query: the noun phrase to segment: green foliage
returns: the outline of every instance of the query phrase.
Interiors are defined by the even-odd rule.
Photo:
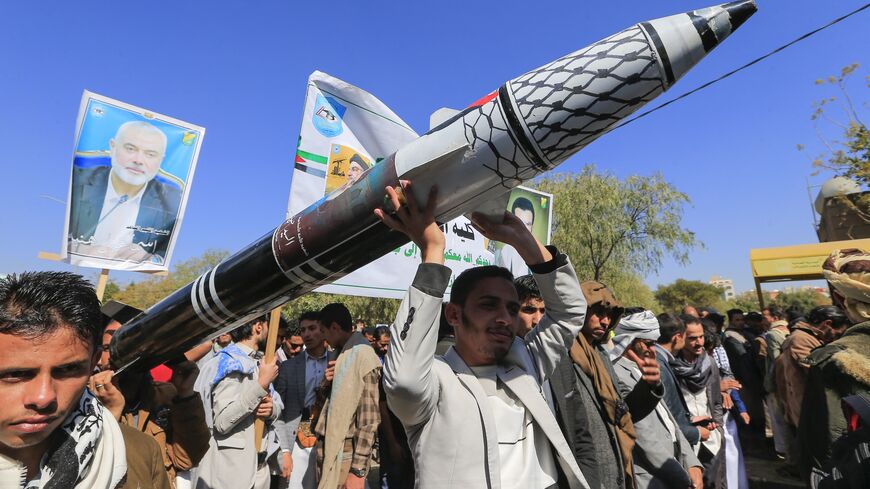
[[[655,291],[655,298],[664,310],[670,312],[679,312],[684,306],[689,305],[697,307],[714,307],[721,312],[726,303],[722,298],[722,290],[716,286],[699,281],[681,279],[677,279],[673,284],[661,285]]]
[[[824,295],[813,290],[798,290],[793,292],[780,292],[773,303],[780,307],[784,310],[790,307],[795,306],[806,314],[814,307],[822,305],[831,305],[830,299]]]
[[[613,273],[607,275],[602,278],[602,282],[606,284],[611,289],[618,300],[626,307],[641,307],[651,310],[657,314],[663,311],[655,297],[652,290],[648,287],[638,275],[633,273]]]
[[[857,63],[842,68],[839,75],[816,80],[816,85],[825,86],[834,86],[839,95],[822,98],[814,104],[814,111],[811,117],[814,123],[818,137],[827,150],[812,160],[812,164],[816,169],[814,175],[823,170],[829,170],[837,176],[849,177],[865,186],[870,185],[870,132],[860,117],[858,107],[865,104],[854,104],[847,87],[848,78],[860,68]],[[838,139],[830,139],[823,134],[820,122],[825,122],[827,127],[833,127],[843,135]],[[798,145],[798,150],[804,150],[804,145]],[[870,75],[865,79],[870,82]],[[832,115],[834,111],[839,115]]]
[[[756,291],[747,291],[737,295],[734,299],[725,302],[723,308],[720,312],[724,315],[725,311],[736,308],[745,311],[743,312],[756,311],[760,311],[760,307]],[[765,299],[766,303],[770,300]]]
[[[338,294],[309,293],[291,301],[283,307],[282,313],[293,325],[303,312],[310,311],[318,311],[327,304],[335,302],[343,303],[347,307],[354,319],[360,318],[364,320],[367,326],[373,326],[379,323],[392,324],[401,301],[394,299],[351,296]]]
[[[143,310],[149,307],[178,289],[186,285],[217,264],[228,255],[228,252],[220,250],[208,250],[202,256],[189,259],[177,264],[168,275],[152,277],[138,282],[131,283],[123,287],[119,287],[113,280],[107,286],[106,300],[113,299]],[[109,294],[110,286],[114,286],[113,292]]]
[[[537,181],[534,186],[538,189],[554,194],[553,243],[570,256],[581,276],[601,280],[605,277],[629,273],[642,276],[658,269],[666,253],[682,265],[688,263],[688,254],[693,248],[704,245],[695,239],[694,233],[681,227],[684,205],[690,202],[687,195],[679,191],[657,174],[647,177],[631,176],[621,181],[608,172],[597,172],[594,166],[588,165],[578,174],[557,174]]]

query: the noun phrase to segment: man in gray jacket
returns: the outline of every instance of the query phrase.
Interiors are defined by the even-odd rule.
[[[231,332],[234,343],[223,349],[204,366],[194,388],[203,397],[206,419],[212,433],[208,451],[195,471],[194,487],[198,489],[267,489],[269,485],[269,471],[266,461],[267,436],[261,443],[260,453],[255,445],[255,419],[261,419],[269,423],[276,420],[283,407],[279,396],[271,387],[271,382],[277,377],[278,369],[276,358],[269,363],[257,363],[264,349],[268,333],[268,315],[255,319]]]
[[[651,412],[633,420],[637,437],[633,451],[636,487],[642,489],[695,488],[699,489],[703,487],[701,464],[695,455],[692,447],[681,431],[677,422],[663,401],[659,401]],[[654,347],[659,336],[659,324],[652,311],[642,311],[622,317],[616,328],[610,355],[622,395],[627,396],[642,378],[643,358],[655,358]]]
[[[576,276],[566,257],[540,244],[516,217],[506,212],[502,223],[495,223],[478,214],[473,216],[476,227],[487,237],[513,246],[533,271],[548,309],[545,317],[522,339],[516,338],[515,332],[519,303],[509,270],[491,266],[469,269],[454,280],[450,302],[445,308],[446,319],[455,328],[456,344],[442,357],[434,357],[443,296],[451,271],[442,264],[446,238],[434,220],[435,196],[431,193],[425,209],[420,209],[407,183],[403,182],[408,204],[401,204],[394,189],[387,187],[391,216],[379,208],[375,213],[388,226],[409,236],[422,251],[423,262],[398,312],[384,368],[383,382],[389,406],[405,427],[413,455],[417,488],[517,488],[540,489],[555,487],[589,488],[543,395],[541,385],[567,351],[562,335],[575,336],[582,326],[586,307]]]

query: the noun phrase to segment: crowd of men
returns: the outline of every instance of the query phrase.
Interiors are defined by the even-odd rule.
[[[119,324],[104,317],[92,286],[77,275],[57,272],[22,273],[0,281],[0,488],[367,488],[376,469],[383,488],[625,488],[747,488],[742,451],[771,439],[775,455],[787,461],[801,480],[816,487],[870,487],[870,254],[857,250],[836,251],[824,265],[834,304],[800,312],[769,306],[757,313],[730,309],[725,316],[702,306],[664,314],[623,306],[606,284],[578,279],[567,256],[537,241],[518,218],[508,212],[499,224],[477,214],[472,218],[480,233],[513,247],[532,273],[516,278],[505,268],[490,266],[472,268],[455,277],[448,301],[443,300],[452,274],[444,264],[445,237],[433,217],[434,196],[420,209],[406,185],[407,203],[401,203],[394,189],[386,188],[390,212],[374,211],[387,226],[406,235],[421,249],[422,261],[392,325],[365,329],[341,303],[301,314],[292,328],[281,320],[277,355],[265,361],[269,316],[259,317],[190,351],[163,374],[128,371],[114,375],[107,346]]]

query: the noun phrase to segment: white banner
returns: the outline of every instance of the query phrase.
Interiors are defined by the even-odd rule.
[[[309,78],[303,118],[298,142],[288,208],[288,217],[294,215],[331,192],[340,192],[372,166],[419,136],[395,114],[374,96],[354,86],[320,72],[314,72]],[[408,289],[420,260],[420,252],[412,242],[316,291],[373,297],[401,298]],[[460,217],[446,224],[447,249],[444,263],[454,271],[454,276],[467,268],[493,263],[493,254],[488,250],[482,236],[474,230],[466,218]]]

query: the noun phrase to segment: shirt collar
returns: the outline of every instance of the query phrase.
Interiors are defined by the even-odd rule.
[[[106,198],[110,202],[114,203],[119,201],[121,197],[121,194],[118,194],[113,185],[110,172],[109,180],[106,191]],[[142,186],[138,192],[132,197],[127,200],[127,202],[132,202],[141,200],[142,196],[147,185],[147,184]]]

